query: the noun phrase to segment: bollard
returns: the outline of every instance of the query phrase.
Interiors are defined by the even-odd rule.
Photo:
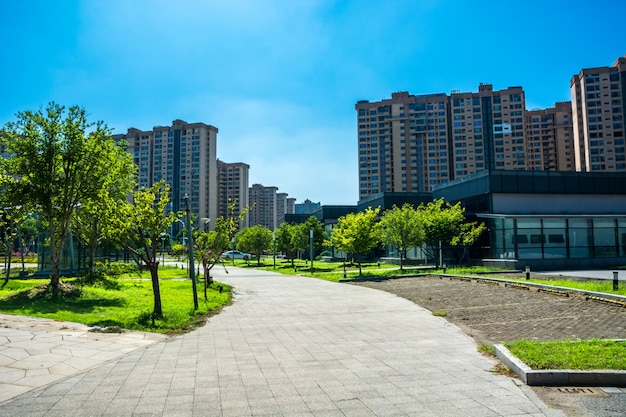
[[[525,269],[526,279],[529,280],[530,278],[530,266],[526,266]]]
[[[443,274],[447,274],[446,273],[447,266],[444,262],[443,267]]]
[[[613,289],[614,291],[618,291],[618,271],[613,271]]]

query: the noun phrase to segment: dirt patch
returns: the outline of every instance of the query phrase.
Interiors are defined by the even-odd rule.
[[[386,291],[410,300],[421,306],[439,314],[445,313],[445,318],[460,327],[464,332],[473,337],[478,344],[492,344],[521,339],[550,340],[604,338],[626,338],[626,308],[619,306],[588,300],[583,296],[571,295],[567,297],[560,293],[548,293],[526,288],[506,286],[502,283],[484,281],[464,280],[433,276],[416,277],[362,282],[356,284]]]

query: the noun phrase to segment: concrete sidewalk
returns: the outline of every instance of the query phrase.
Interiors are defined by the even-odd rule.
[[[236,302],[211,319],[206,326],[193,332],[161,341],[54,382],[45,381],[45,385],[0,404],[0,415],[9,416],[412,416],[563,416],[560,411],[550,409],[536,397],[533,391],[510,378],[489,372],[495,363],[477,353],[475,343],[456,327],[409,301],[381,291],[313,279],[285,276],[259,271],[230,268],[230,276],[216,270],[216,279],[235,286]]]

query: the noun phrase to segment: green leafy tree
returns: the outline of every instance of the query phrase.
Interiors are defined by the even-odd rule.
[[[355,254],[357,257],[359,269],[359,275],[362,275],[362,266],[361,264],[362,256],[377,247],[380,241],[379,230],[379,226],[377,221],[380,211],[380,207],[373,209],[370,207],[363,212],[351,213],[339,218],[337,224],[333,230],[331,236],[331,243],[339,250]]]
[[[311,216],[303,223],[294,225],[291,245],[304,253],[308,253],[310,249],[310,231],[313,230],[313,236],[314,256],[321,251],[328,237],[326,232],[323,227],[323,225],[315,216]]]
[[[33,214],[29,212],[25,217],[18,225],[18,237],[22,267],[22,271],[26,270],[25,269],[24,255],[33,247],[38,235],[37,221]]]
[[[398,252],[400,256],[400,269],[403,270],[403,262],[406,258],[407,250],[413,247],[420,247],[424,242],[424,232],[419,213],[411,204],[406,203],[401,207],[394,206],[391,210],[387,210],[382,216],[380,223],[381,238],[384,243],[393,246]]]
[[[12,207],[7,207],[5,206],[0,214],[0,226],[3,232],[1,237],[5,256],[5,275],[3,284],[3,288],[9,282],[10,276],[13,252],[16,241],[19,237],[20,224],[26,219],[26,215],[24,207],[20,206]]]
[[[62,252],[70,227],[70,221],[79,203],[97,197],[107,179],[112,165],[119,159],[125,158],[126,152],[111,139],[110,130],[101,122],[92,123],[87,121],[86,111],[79,106],[65,107],[51,102],[44,110],[18,112],[16,121],[7,123],[0,137],[0,142],[10,156],[3,161],[3,170],[8,176],[21,179],[10,186],[10,192],[14,199],[14,205],[32,204],[40,215],[41,224],[48,228],[51,270],[50,286],[54,294],[58,293]]]
[[[72,217],[71,230],[74,236],[85,246],[89,249],[88,268],[89,274],[93,277],[95,264],[94,260],[99,243],[104,238],[103,224],[107,221],[106,217],[107,206],[112,198],[119,201],[126,200],[136,183],[136,168],[130,153],[124,152],[111,164],[102,184],[102,190],[95,198],[91,197],[83,200]],[[101,197],[106,190],[107,199]]]
[[[208,232],[200,231],[194,241],[194,250],[203,266],[204,288],[204,294],[206,300],[207,298],[207,289],[212,282],[210,271],[220,259],[222,253],[228,250],[231,240],[239,226],[240,223],[245,217],[250,208],[244,208],[236,215],[237,203],[233,202],[228,205],[228,217],[219,216],[215,222],[214,230]]]
[[[163,314],[161,301],[158,271],[159,260],[158,253],[161,242],[161,233],[165,233],[171,225],[177,218],[177,213],[167,212],[170,187],[161,181],[148,188],[142,188],[134,192],[132,202],[110,198],[106,208],[106,215],[107,221],[103,226],[104,235],[109,239],[127,250],[137,259],[143,263],[150,272],[154,299],[153,318],[161,318]]]
[[[467,256],[470,247],[479,239],[481,235],[486,229],[485,225],[483,223],[473,222],[466,222],[461,224],[460,231],[451,241],[451,245],[460,248],[459,261],[462,263]]]
[[[262,225],[257,225],[244,229],[237,234],[236,239],[238,249],[244,252],[248,252],[254,255],[257,259],[257,264],[260,265],[260,259],[262,254],[266,251],[270,249],[273,238],[272,232],[266,227]]]
[[[465,220],[464,211],[466,210],[458,203],[454,205],[447,203],[442,198],[425,204],[421,204],[418,209],[424,229],[424,235],[425,251],[429,257],[435,260],[435,264],[439,266],[439,254],[443,245],[449,245],[455,237],[461,235],[462,229],[462,225]]]
[[[277,250],[284,253],[288,260],[291,260],[292,266],[293,268],[295,258],[296,258],[298,249],[296,245],[296,240],[294,239],[294,235],[297,231],[297,226],[291,223],[284,222],[275,230],[276,236],[276,242]]]

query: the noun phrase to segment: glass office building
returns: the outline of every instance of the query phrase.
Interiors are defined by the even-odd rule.
[[[595,216],[515,216],[483,214],[478,217],[483,218],[489,226],[492,257],[500,259],[518,259],[522,260],[539,259],[550,260],[598,258],[616,258],[625,256],[624,246],[626,245],[626,216],[601,215]]]
[[[533,172],[523,171],[485,171],[436,188],[433,192],[434,199],[442,197],[449,202],[461,201],[466,209],[466,215],[485,223],[489,231],[482,241],[482,252],[483,264],[512,266],[518,268],[529,266],[538,269],[547,269],[612,266],[626,264],[626,173]]]

